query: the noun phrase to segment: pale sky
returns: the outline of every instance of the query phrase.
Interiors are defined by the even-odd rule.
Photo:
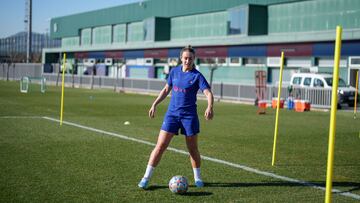
[[[142,1],[140,0],[32,0],[32,10],[33,14],[32,19],[33,20],[32,27],[32,32],[45,33],[49,31],[50,22],[50,18],[58,17],[82,12],[89,11],[121,5],[126,4]],[[0,0],[0,38],[4,38],[17,33],[25,30],[24,17],[25,19],[25,4],[26,0]]]

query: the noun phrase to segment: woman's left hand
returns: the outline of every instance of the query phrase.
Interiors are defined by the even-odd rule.
[[[205,111],[205,114],[204,115],[206,120],[212,120],[212,119],[214,115],[213,108],[208,107]]]

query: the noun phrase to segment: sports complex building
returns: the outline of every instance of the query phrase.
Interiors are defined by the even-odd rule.
[[[280,56],[281,51],[285,51],[285,63],[283,81],[289,81],[292,73],[309,71],[323,73],[331,73],[333,69],[336,25],[341,25],[343,29],[340,68],[340,75],[348,84],[355,85],[355,76],[356,70],[360,69],[360,0],[196,0],[149,0],[130,4],[66,16],[51,18],[51,37],[55,39],[61,39],[62,44],[60,48],[44,49],[42,58],[44,66],[44,73],[57,72],[48,65],[60,62],[63,53],[67,52],[67,67],[79,76],[89,74],[89,68],[95,68],[96,75],[112,78],[116,77],[116,72],[120,69],[120,77],[150,79],[159,79],[163,80],[171,67],[177,64],[181,48],[189,44],[196,48],[197,56],[196,65],[209,80],[211,68],[215,68],[213,74],[213,82],[217,83],[242,84],[255,84],[255,71],[260,70],[266,71],[268,84],[274,84],[278,81]]]

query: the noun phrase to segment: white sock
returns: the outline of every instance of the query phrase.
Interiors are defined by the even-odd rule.
[[[144,178],[149,180],[151,177],[155,168],[155,167],[150,166],[152,165],[147,165],[146,171],[144,175]]]
[[[195,181],[197,180],[201,180],[200,169],[201,168],[193,168],[194,177]]]

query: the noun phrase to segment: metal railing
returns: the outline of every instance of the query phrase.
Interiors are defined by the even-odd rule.
[[[113,89],[117,91],[121,90],[126,91],[133,91],[147,93],[157,93],[163,88],[166,82],[165,80],[155,79],[113,78],[106,76],[77,75],[65,74],[65,83],[67,87],[90,88],[104,88]],[[255,103],[256,93],[254,85],[241,84],[213,83],[212,86],[212,90],[216,99],[221,100],[232,100],[251,103]],[[16,64],[15,67],[8,67],[5,65],[0,68],[0,77],[4,80],[20,80],[22,76],[34,77],[38,77],[42,76],[46,78],[48,84],[61,85],[61,79],[60,74],[54,73],[47,73],[41,74],[41,64],[31,64],[30,66],[25,64]],[[286,86],[282,86],[281,97],[285,99],[291,96],[295,99],[301,99],[310,101],[311,105],[318,108],[330,108],[331,102],[331,89],[315,88],[294,88],[290,96]],[[268,85],[266,89],[266,99],[270,104],[273,97],[277,97],[277,86],[272,85]]]
[[[165,80],[155,79],[146,79],[124,78],[111,78],[104,76],[77,76],[65,75],[65,82],[68,87],[69,86],[84,88],[112,88],[117,91],[120,90],[127,91],[146,92],[155,93],[161,91],[166,82]],[[256,89],[254,85],[238,84],[212,83],[212,90],[215,98],[219,100],[231,100],[254,103],[256,96]],[[282,91],[281,98],[287,99],[290,95],[294,99],[308,100],[313,107],[322,108],[330,108],[331,94],[331,90],[320,88],[293,88],[291,95],[289,92],[287,86],[283,86]],[[278,86],[268,85],[266,89],[266,99],[270,104],[273,97],[277,97]],[[61,83],[61,78],[56,74],[43,74],[47,81],[59,86]]]

